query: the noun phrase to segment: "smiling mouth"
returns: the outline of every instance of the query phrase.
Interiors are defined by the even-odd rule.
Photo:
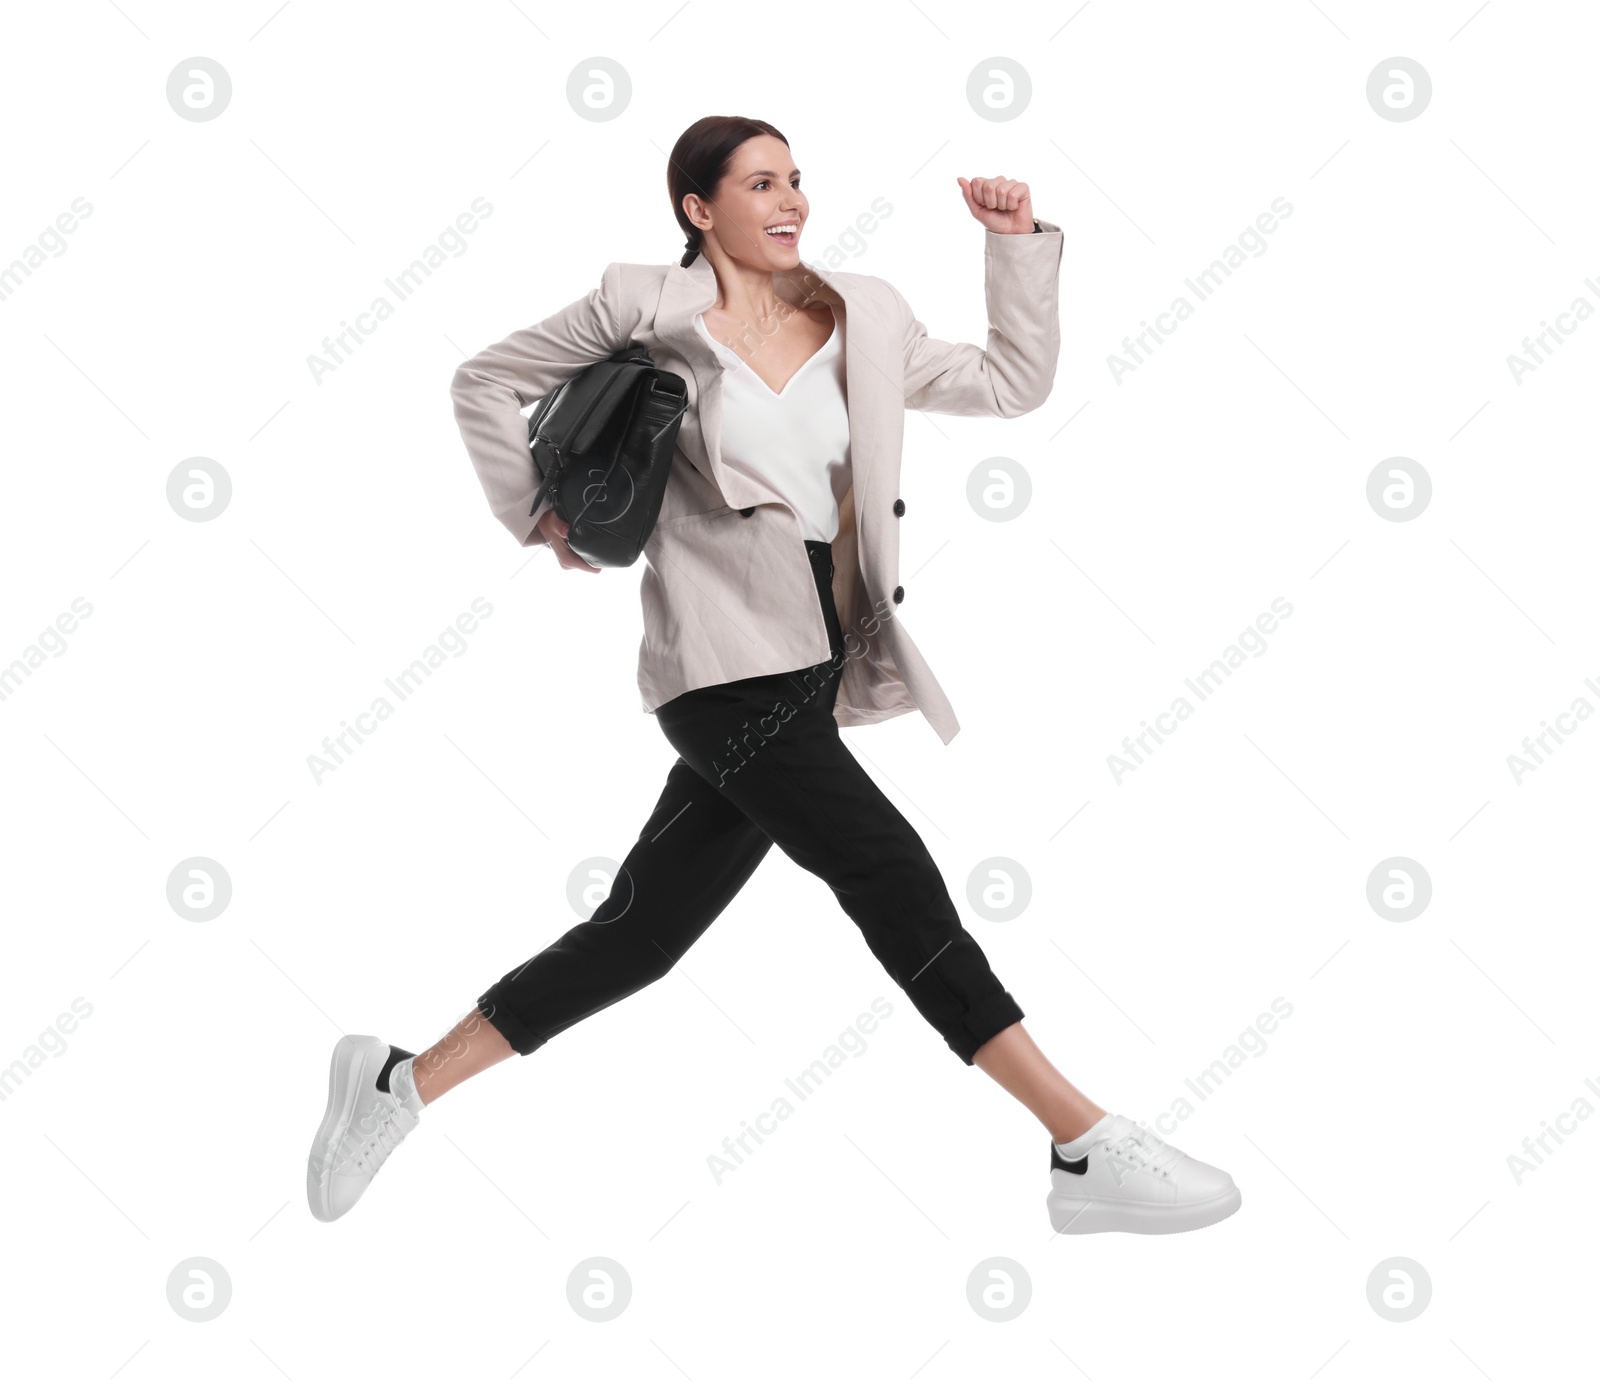
[[[800,223],[796,220],[765,228],[764,232],[767,238],[782,244],[792,245],[797,242]]]

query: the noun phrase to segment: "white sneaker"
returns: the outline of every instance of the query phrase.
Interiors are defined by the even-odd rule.
[[[1121,1114],[1108,1114],[1093,1128],[1066,1146],[1076,1155],[1065,1156],[1053,1141],[1051,1148],[1051,1191],[1046,1201],[1054,1230],[1074,1234],[1116,1231],[1149,1234],[1180,1232],[1208,1226],[1228,1217],[1241,1206],[1241,1193],[1227,1172],[1194,1158]]]
[[[330,1063],[328,1104],[308,1157],[307,1192],[312,1215],[323,1222],[339,1218],[356,1203],[395,1147],[419,1124],[422,1105],[413,1085],[404,1099],[390,1088],[389,1074],[394,1065],[412,1054],[373,1036],[345,1035],[335,1045]]]

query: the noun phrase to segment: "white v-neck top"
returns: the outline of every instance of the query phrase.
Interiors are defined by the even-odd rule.
[[[713,337],[700,315],[696,314],[695,325],[722,364],[722,415],[720,450],[724,463],[772,490],[795,511],[805,539],[832,542],[839,529],[839,506],[851,485],[849,424],[847,414],[843,330],[836,314],[829,340],[801,366],[777,394],[735,350]]]

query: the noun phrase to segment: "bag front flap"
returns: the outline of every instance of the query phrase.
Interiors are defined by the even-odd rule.
[[[626,416],[630,391],[646,377],[636,361],[619,360],[614,358],[596,363],[562,384],[549,400],[548,405],[530,418],[530,426],[536,436],[565,454],[583,454],[597,445],[604,430],[619,410]]]

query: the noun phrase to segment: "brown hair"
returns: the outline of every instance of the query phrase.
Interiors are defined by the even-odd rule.
[[[748,139],[764,134],[773,136],[788,144],[787,138],[772,125],[759,119],[731,116],[707,116],[693,123],[678,138],[669,157],[667,179],[675,217],[686,234],[686,247],[679,266],[687,267],[701,251],[701,232],[688,217],[683,207],[683,197],[692,192],[708,202],[726,174],[734,151]]]

